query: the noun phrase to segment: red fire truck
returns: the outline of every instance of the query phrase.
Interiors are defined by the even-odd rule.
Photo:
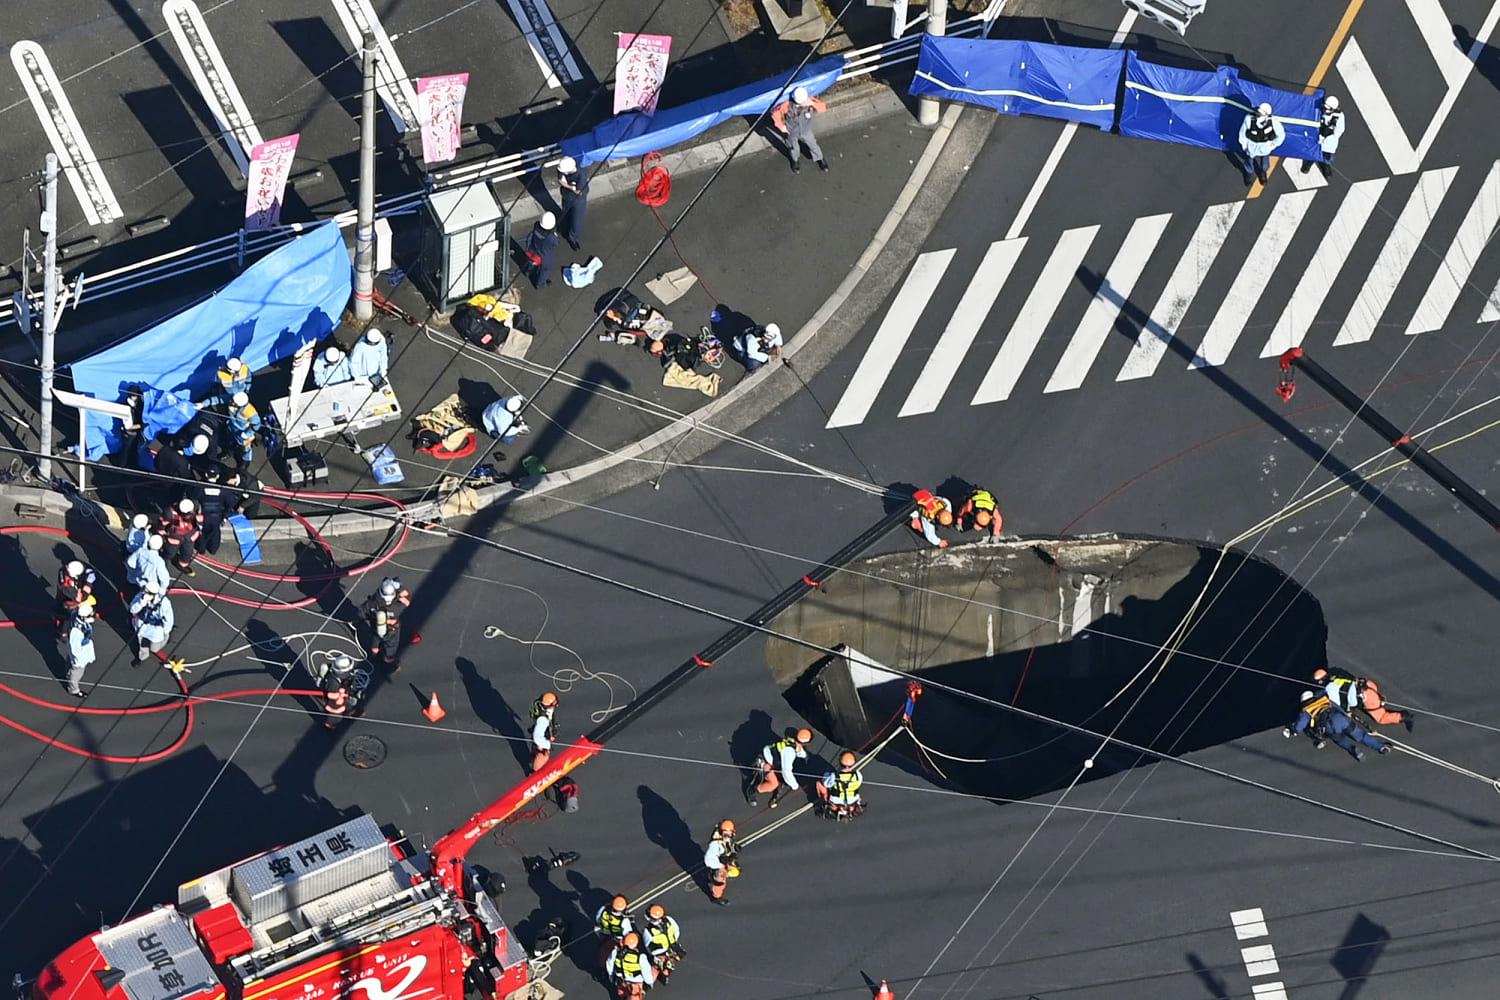
[[[451,849],[441,874],[434,870],[433,857],[414,851],[406,841],[390,841],[367,813],[298,842],[254,856],[180,886],[175,905],[161,906],[77,942],[44,968],[31,990],[37,1000],[463,1000],[467,988],[493,1000],[542,994],[527,955],[505,925],[495,904]]]

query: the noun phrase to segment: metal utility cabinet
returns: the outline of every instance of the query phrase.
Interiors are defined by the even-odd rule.
[[[464,187],[434,192],[428,196],[422,238],[421,267],[423,283],[434,305],[442,311],[455,302],[464,301],[476,294],[507,286],[510,279],[509,218],[485,182]]]

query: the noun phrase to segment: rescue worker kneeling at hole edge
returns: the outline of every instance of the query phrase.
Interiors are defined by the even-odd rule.
[[[1314,738],[1316,747],[1321,749],[1324,744],[1324,737],[1331,739],[1359,762],[1365,758],[1358,745],[1363,745],[1383,755],[1389,753],[1391,747],[1371,734],[1330,701],[1326,695],[1319,695],[1312,691],[1303,691],[1300,697],[1302,708],[1293,726],[1282,730],[1285,739],[1308,731]]]
[[[1362,710],[1376,725],[1389,725],[1404,724],[1409,733],[1414,729],[1414,713],[1409,709],[1394,710],[1387,707],[1375,681],[1364,678],[1359,678],[1340,672],[1320,668],[1314,672],[1313,679],[1323,686],[1323,690],[1334,704],[1352,716],[1355,710]]]
[[[757,793],[771,792],[770,808],[777,808],[780,799],[787,790],[795,791],[800,787],[792,768],[796,761],[807,759],[805,747],[813,738],[809,729],[801,729],[794,732],[789,731],[786,737],[764,746],[756,763],[756,769],[746,792],[747,803],[752,807],[758,806]]]
[[[672,972],[685,954],[680,944],[680,928],[675,919],[667,915],[662,905],[652,905],[649,909],[642,932],[647,953],[662,985],[666,984]]]
[[[955,521],[960,531],[989,529],[991,537],[999,537],[1003,520],[997,508],[997,502],[994,494],[985,489],[975,488],[960,507],[955,516]]]
[[[954,522],[953,505],[949,500],[936,496],[926,489],[916,491],[914,497],[917,507],[911,514],[910,528],[924,536],[931,545],[945,549],[949,544],[947,540],[938,538],[935,525],[951,526]]]
[[[826,773],[816,786],[817,795],[821,803],[823,815],[834,818],[860,816],[865,808],[859,793],[862,782],[862,775],[856,768],[857,760],[855,754],[849,751],[840,753],[836,770]]]
[[[624,896],[617,896],[608,904],[600,907],[595,919],[595,929],[600,938],[599,962],[607,968],[610,955],[619,945],[624,936],[634,930],[632,919],[627,913],[628,902]]]
[[[611,953],[606,963],[606,970],[621,1000],[636,1000],[655,984],[656,974],[648,958],[642,950],[639,935],[633,931],[624,935],[619,945]]]
[[[365,601],[362,607],[362,614],[373,636],[369,646],[372,662],[378,653],[384,663],[394,674],[399,668],[397,661],[401,637],[400,619],[410,604],[410,595],[396,578],[388,577],[383,579],[376,592]]]

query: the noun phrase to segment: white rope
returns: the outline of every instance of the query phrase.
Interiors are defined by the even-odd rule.
[[[1490,785],[1496,792],[1500,794],[1500,780],[1460,766],[1381,733],[1379,737],[1398,749],[1419,759],[1458,774]]]

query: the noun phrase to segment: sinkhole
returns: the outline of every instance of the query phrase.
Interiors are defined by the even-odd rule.
[[[1098,753],[1099,737],[1061,727],[1057,721],[1178,756],[1284,725],[1296,714],[1298,688],[1326,659],[1326,627],[1320,604],[1308,591],[1269,563],[1252,555],[1183,541],[1107,535],[1064,539],[1014,539],[876,556],[857,561],[775,620],[774,630],[839,653],[833,655],[773,636],[764,647],[769,668],[791,706],[832,740],[846,747],[864,747],[903,706],[909,673],[926,681],[911,727],[925,751],[902,735],[881,758],[966,791],[1001,798],[1026,798],[1066,786],[1090,756],[1094,780],[1156,759],[1114,744]]]

